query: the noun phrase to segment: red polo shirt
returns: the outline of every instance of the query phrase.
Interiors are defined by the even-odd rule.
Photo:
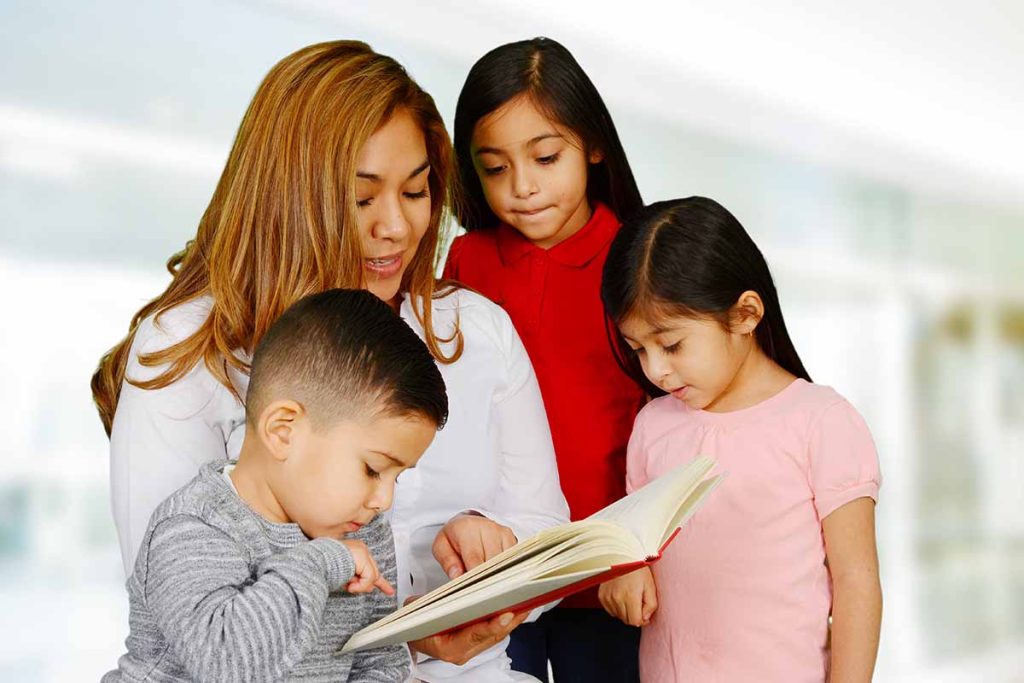
[[[498,303],[507,311],[525,345],[537,375],[551,429],[561,483],[573,520],[582,519],[625,495],[625,453],[633,422],[645,398],[640,390],[617,365],[608,342],[600,290],[602,270],[619,222],[610,209],[598,203],[589,222],[575,235],[547,250],[537,247],[509,225],[471,232],[454,240],[445,268],[445,276],[460,281]],[[600,606],[590,592],[584,606]],[[583,607],[570,598],[564,604]]]

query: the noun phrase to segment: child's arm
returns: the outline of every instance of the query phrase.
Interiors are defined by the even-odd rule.
[[[409,652],[406,646],[401,644],[358,651],[354,653],[354,659],[348,679],[349,683],[359,683],[404,681],[408,677],[410,669],[410,661]],[[390,525],[381,515],[359,535],[370,544],[369,550],[376,559],[382,575],[394,585],[397,579],[394,540]],[[394,612],[397,608],[397,596],[393,591],[389,593],[378,591],[372,594],[374,609],[368,623],[374,622]]]
[[[827,560],[833,583],[833,599],[831,641],[831,683],[870,682],[875,663],[879,641],[882,601],[875,536],[874,501],[870,498],[862,497],[841,506],[826,517],[822,522]]]
[[[656,583],[649,567],[641,569],[601,584],[598,594],[599,600],[607,613],[629,625],[646,627],[658,607]],[[641,411],[635,421],[627,446],[625,489],[628,495],[648,484],[648,477],[646,473],[645,423],[649,413]]]
[[[658,607],[656,586],[653,574],[648,566],[616,578],[602,584],[599,589],[599,600],[606,611],[626,624],[633,626],[647,626]]]
[[[160,522],[151,536],[144,590],[145,600],[172,651],[194,679],[224,681],[279,680],[316,645],[329,592],[356,580],[374,582],[375,568],[364,567],[362,575],[356,576],[356,562],[347,546],[330,538],[315,539],[275,554],[262,563],[252,578],[244,549],[231,537],[194,516],[178,515]]]

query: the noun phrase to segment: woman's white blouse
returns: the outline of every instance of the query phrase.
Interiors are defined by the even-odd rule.
[[[425,592],[448,580],[431,553],[433,540],[444,523],[459,512],[473,510],[511,528],[521,540],[544,528],[568,521],[568,508],[561,491],[549,429],[537,381],[523,345],[503,309],[479,295],[462,289],[433,301],[433,326],[440,338],[448,337],[457,320],[465,344],[461,358],[453,364],[438,364],[448,391],[450,419],[415,468],[400,475],[390,515],[396,543],[400,603],[406,596]],[[179,381],[158,390],[144,390],[124,382],[111,432],[111,486],[114,515],[126,574],[130,573],[151,513],[163,499],[192,479],[204,463],[238,456],[245,428],[244,406],[200,364]],[[190,336],[208,316],[212,300],[203,298],[141,322],[129,357],[127,376],[136,380],[156,377],[164,368],[145,368],[138,363],[138,355],[161,350]],[[402,318],[422,337],[424,333],[407,297],[401,307]],[[231,372],[231,380],[244,398],[248,383],[247,374]],[[457,669],[451,671],[437,674],[448,679]]]

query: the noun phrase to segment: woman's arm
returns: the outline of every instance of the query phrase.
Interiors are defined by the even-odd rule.
[[[561,489],[553,444],[539,385],[525,349],[507,317],[502,314],[504,324],[502,344],[508,366],[508,389],[497,397],[495,422],[500,444],[499,487],[489,505],[477,507],[469,513],[454,516],[437,535],[433,548],[435,557],[450,577],[455,577],[543,529],[569,522],[569,509]]]
[[[496,411],[501,453],[499,489],[490,506],[481,512],[489,518],[510,528],[518,540],[523,540],[546,528],[569,522],[569,508],[561,488],[554,449],[540,388],[525,348],[509,321],[506,344],[510,375],[509,389],[497,400]]]
[[[827,561],[833,582],[833,599],[831,641],[831,683],[867,682],[871,680],[878,649],[882,608],[882,599],[875,537],[874,502],[871,498],[862,497],[840,506],[822,521]]]
[[[449,576],[456,576],[543,529],[569,521],[569,510],[560,486],[552,441],[540,389],[526,351],[506,314],[496,308],[499,317],[500,348],[505,357],[508,381],[493,407],[500,451],[498,487],[489,504],[475,506],[456,515],[437,534],[433,546],[434,557]],[[410,643],[414,650],[448,662],[460,664],[500,642],[528,616],[538,617],[542,608],[531,612],[508,613],[454,632]]]

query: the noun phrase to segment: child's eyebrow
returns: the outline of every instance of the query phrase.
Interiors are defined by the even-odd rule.
[[[553,138],[562,138],[562,135],[555,133],[547,133],[535,137],[526,142],[526,146],[532,146],[543,140]],[[503,149],[492,147],[480,147],[475,152],[476,155],[483,154],[499,154],[503,153]]]
[[[384,451],[374,449],[370,451],[382,455],[401,467],[409,469],[413,469],[417,466],[415,464],[411,465],[407,465],[406,463],[390,454]]]

